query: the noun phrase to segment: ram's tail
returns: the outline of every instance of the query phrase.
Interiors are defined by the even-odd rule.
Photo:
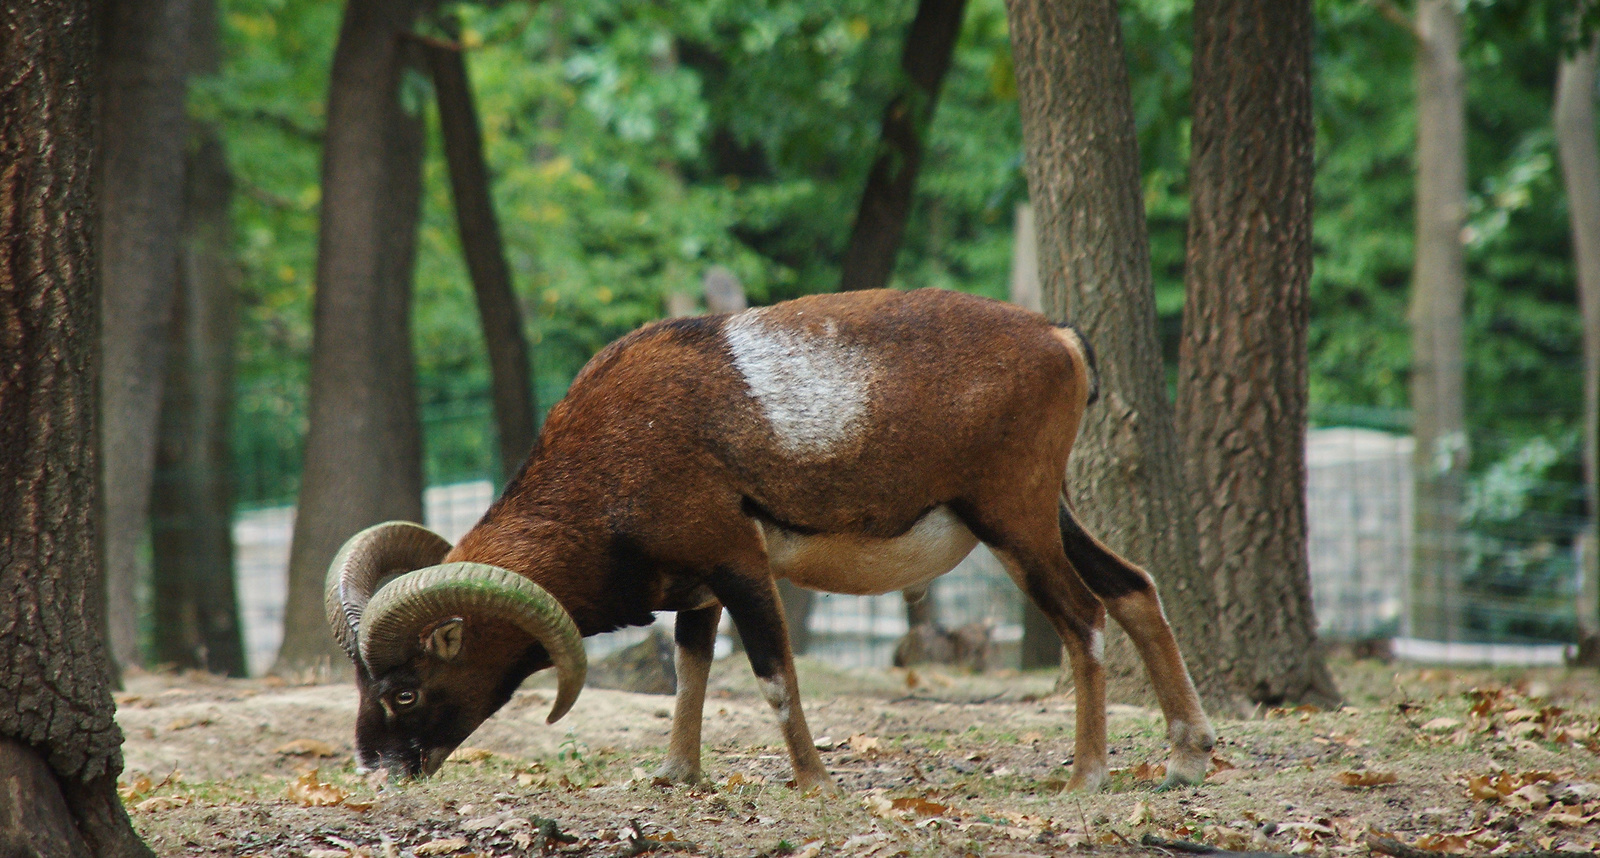
[[[1087,404],[1093,404],[1098,400],[1100,393],[1099,375],[1094,350],[1080,330],[1070,324],[1057,325],[1057,337],[1072,351],[1083,367],[1088,387]]]

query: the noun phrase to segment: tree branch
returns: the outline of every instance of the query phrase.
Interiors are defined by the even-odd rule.
[[[1385,19],[1409,33],[1415,41],[1422,41],[1422,36],[1413,20],[1391,0],[1363,0],[1367,5],[1371,6]]]

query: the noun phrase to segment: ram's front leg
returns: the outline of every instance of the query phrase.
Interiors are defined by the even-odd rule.
[[[838,791],[825,769],[802,712],[792,654],[781,602],[774,581],[763,565],[758,574],[727,568],[718,569],[709,582],[714,594],[728,610],[740,634],[763,697],[775,712],[789,752],[797,786],[802,793],[817,790],[834,794]]]
[[[658,777],[677,783],[697,783],[702,779],[701,762],[701,736],[705,693],[722,609],[720,604],[705,608],[678,612],[675,626],[677,693],[667,756],[657,773]]]

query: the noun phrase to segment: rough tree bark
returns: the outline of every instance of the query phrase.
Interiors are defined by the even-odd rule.
[[[231,421],[238,271],[233,259],[230,205],[232,178],[217,128],[207,124],[196,126],[186,164],[182,241],[160,425],[151,512],[152,537],[153,653],[156,662],[238,676],[247,674],[234,582]],[[190,65],[196,74],[213,74],[220,64],[216,10],[213,0],[196,0]]]
[[[138,591],[143,566],[141,553],[147,533],[164,367],[176,271],[183,188],[187,58],[193,0],[111,0],[100,7],[103,18],[101,128],[103,156],[100,168],[100,270],[102,279],[104,372],[101,394],[105,504],[104,543],[112,653],[119,666],[139,664]]]
[[[8,856],[150,856],[132,830],[116,790],[122,740],[110,691],[111,672],[103,633],[105,596],[99,540],[99,483],[97,447],[98,311],[91,181],[94,153],[94,13],[89,0],[0,4],[0,158],[0,415],[0,581],[0,754],[0,854]]]
[[[1579,662],[1600,667],[1600,562],[1600,542],[1596,541],[1595,522],[1600,519],[1600,468],[1596,468],[1600,447],[1600,142],[1597,138],[1596,111],[1596,79],[1600,72],[1600,40],[1591,40],[1587,47],[1562,59],[1558,71],[1554,112],[1554,126],[1568,204],[1577,277],[1577,289],[1583,324],[1584,410],[1583,470],[1590,522],[1582,572],[1584,582],[1579,605]]]
[[[1459,607],[1455,604],[1460,557],[1459,520],[1468,455],[1464,399],[1463,310],[1465,295],[1464,255],[1461,237],[1467,209],[1464,71],[1459,57],[1460,23],[1454,0],[1418,0],[1415,14],[1417,111],[1416,229],[1412,300],[1409,310],[1413,355],[1410,391],[1415,418],[1413,471],[1415,479],[1414,548],[1406,631],[1411,637],[1451,641],[1459,618]]]
[[[962,22],[965,0],[919,0],[916,14],[908,30],[901,58],[902,83],[883,113],[878,154],[871,166],[845,254],[841,272],[841,291],[882,288],[889,283],[910,213],[916,180],[942,81],[949,67]]]
[[[328,563],[346,538],[365,527],[387,519],[422,520],[421,433],[417,409],[409,317],[423,146],[422,120],[404,110],[398,92],[403,72],[415,59],[411,41],[401,38],[421,10],[419,0],[349,0],[331,70],[324,158],[308,428],[301,490],[292,541],[284,641],[273,669],[277,675],[319,673],[348,663],[331,638],[323,612],[323,580]]]
[[[481,130],[463,53],[458,47],[429,42],[424,45],[435,86],[441,129],[462,247],[473,285],[489,358],[503,484],[516,474],[532,448],[537,430],[537,413],[529,348],[523,328],[523,313],[516,299],[493,204],[490,179],[483,149]]]
[[[1147,232],[1138,169],[1139,159],[1117,5],[1113,0],[1007,0],[1018,88],[1028,185],[1037,223],[1045,310],[1053,319],[1075,321],[1097,352],[1102,399],[1087,412],[1067,475],[1079,515],[1089,530],[1161,580],[1172,571],[1194,568],[1198,561],[1194,521],[1184,489],[1171,403],[1167,399],[1157,337]],[[1210,588],[1167,577],[1161,593],[1200,694],[1211,708],[1232,712],[1238,707],[1215,664],[1214,597]],[[1108,673],[1127,676],[1136,670],[1131,646],[1119,631],[1108,651]]]
[[[1215,582],[1218,632],[1227,651],[1220,667],[1235,688],[1257,704],[1309,703],[1331,709],[1340,697],[1317,644],[1308,565],[1305,495],[1305,436],[1307,413],[1307,295],[1312,263],[1311,208],[1314,165],[1311,89],[1311,0],[1197,0],[1194,11],[1193,110],[1185,305],[1179,363],[1178,426],[1199,539],[1200,565],[1173,570],[1175,577],[1190,576],[1195,587]]]

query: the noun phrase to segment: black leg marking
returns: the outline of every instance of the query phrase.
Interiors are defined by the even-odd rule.
[[[787,636],[782,608],[770,579],[751,580],[729,569],[718,567],[708,579],[708,586],[731,615],[743,641],[753,672],[760,678],[769,679],[783,675],[787,643]]]
[[[721,612],[720,605],[688,611],[677,612],[674,637],[676,644],[687,653],[711,661],[713,654],[717,625]]]
[[[1112,553],[1086,532],[1077,521],[1066,503],[1061,501],[1058,505],[1058,517],[1065,553],[1080,577],[1090,590],[1103,599],[1116,599],[1132,593],[1151,591],[1153,587],[1149,577]]]

